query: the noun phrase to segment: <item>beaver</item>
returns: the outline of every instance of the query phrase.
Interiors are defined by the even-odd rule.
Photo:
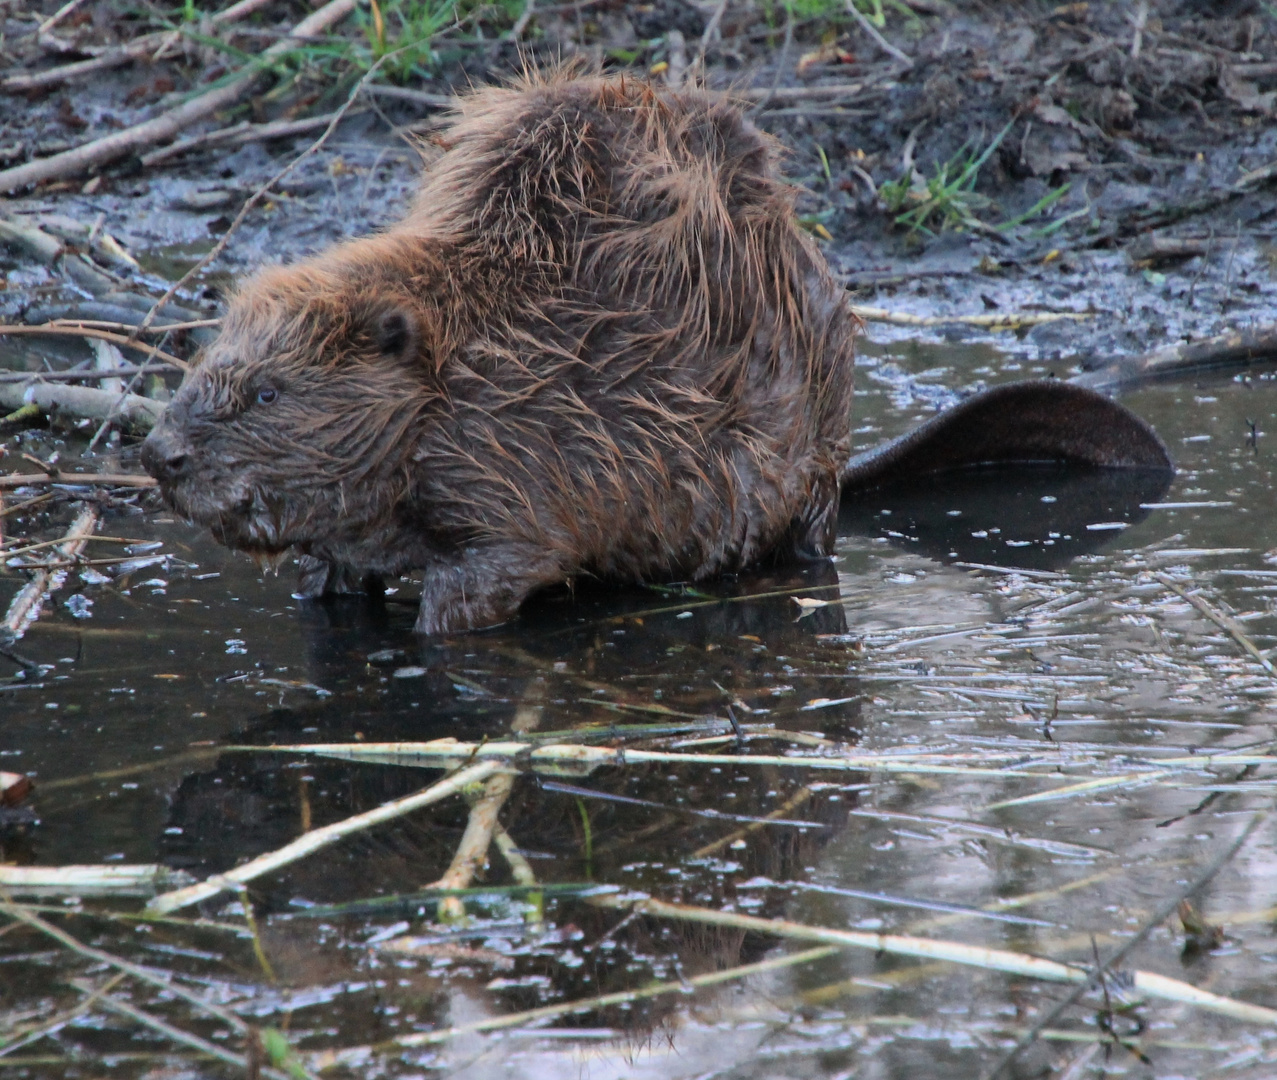
[[[780,177],[780,147],[724,95],[696,87],[672,90],[629,77],[582,76],[562,71],[472,93],[462,99],[408,216],[384,233],[340,244],[306,262],[260,271],[233,295],[217,340],[209,345],[142,448],[142,460],[173,507],[229,545],[271,562],[297,551],[304,595],[348,591],[414,569],[424,573],[417,631],[443,633],[503,623],[533,590],[586,575],[620,581],[701,580],[770,558],[819,558],[832,552],[842,480],[852,458],[853,347],[859,323],[815,244],[796,224],[793,188]]]

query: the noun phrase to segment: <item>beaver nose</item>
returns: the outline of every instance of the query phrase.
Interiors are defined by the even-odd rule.
[[[141,461],[146,471],[162,483],[173,483],[187,477],[191,468],[191,456],[188,447],[179,439],[161,428],[157,427],[150,434],[144,442],[141,449]]]

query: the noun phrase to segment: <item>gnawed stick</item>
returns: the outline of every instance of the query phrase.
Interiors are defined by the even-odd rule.
[[[1063,320],[1085,320],[1093,317],[1091,313],[1081,312],[1014,312],[965,315],[918,316],[877,307],[852,304],[851,309],[854,314],[867,321],[907,326],[928,327],[955,324],[969,325],[991,330],[1015,330]]]
[[[503,768],[498,762],[482,762],[462,769],[412,795],[386,803],[374,809],[304,834],[291,843],[196,885],[163,894],[148,903],[146,910],[154,914],[164,914],[211,898],[294,862],[347,836],[440,801],[471,785],[485,780]]]
[[[464,890],[471,884],[477,871],[486,864],[487,852],[499,827],[498,814],[512,792],[517,773],[510,771],[492,776],[485,785],[483,794],[472,804],[466,828],[448,869],[430,888]],[[544,708],[545,684],[544,678],[536,678],[525,689],[511,724],[511,731],[525,733],[538,728]],[[445,897],[438,905],[439,917],[445,919],[458,919],[464,916],[464,903],[459,897]]]
[[[0,172],[0,192],[13,192],[46,180],[78,175],[89,169],[118,159],[145,147],[174,138],[191,126],[236,103],[249,92],[273,60],[294,47],[293,38],[315,36],[354,11],[355,0],[330,0],[327,4],[298,23],[288,37],[268,48],[258,60],[222,86],[210,90],[148,121],[97,139],[74,149]]]
[[[37,618],[44,598],[61,587],[67,575],[66,569],[40,569],[35,571],[31,581],[21,589],[13,599],[0,626],[0,635],[10,642],[16,641],[24,635],[31,622]],[[63,560],[74,560],[78,558],[98,522],[98,511],[94,505],[83,505],[56,550]]]
[[[190,151],[229,144],[234,145],[302,134],[326,126],[336,114],[329,113],[313,117],[256,124],[248,122],[194,136],[143,155],[140,160],[144,167],[148,167]]]
[[[41,71],[12,75],[0,81],[0,91],[20,93],[73,81],[100,71],[125,65],[155,53],[175,42],[180,36],[180,31],[161,31],[146,35],[124,45],[106,49],[91,59],[63,65]],[[241,0],[241,2],[211,16],[210,22],[216,26],[230,24],[265,6],[271,0]],[[53,18],[47,22],[57,21]]]
[[[0,410],[15,410],[27,405],[35,405],[46,413],[68,413],[80,418],[104,420],[110,417],[118,426],[136,433],[148,432],[166,406],[161,402],[134,394],[122,394],[90,387],[44,382],[35,377],[24,383],[0,383]]]

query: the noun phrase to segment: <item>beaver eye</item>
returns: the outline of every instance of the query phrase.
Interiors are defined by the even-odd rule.
[[[278,392],[273,386],[264,386],[258,392],[256,400],[259,404],[268,405],[274,402],[278,396]]]

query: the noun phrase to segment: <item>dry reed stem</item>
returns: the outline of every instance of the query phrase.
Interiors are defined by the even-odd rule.
[[[501,769],[500,762],[485,761],[462,769],[418,792],[305,834],[282,848],[254,859],[220,875],[215,875],[196,885],[163,894],[151,900],[145,909],[151,914],[164,914],[209,899],[225,891],[236,891],[244,883],[283,867],[350,835],[440,801],[471,785],[485,780]]]

